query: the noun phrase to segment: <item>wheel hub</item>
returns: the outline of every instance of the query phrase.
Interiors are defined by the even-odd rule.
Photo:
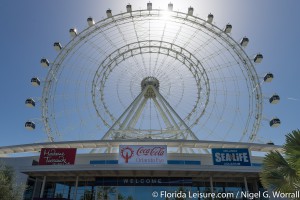
[[[153,86],[158,92],[159,90],[159,80],[157,78],[150,76],[149,76],[145,78],[141,81],[141,89],[142,91],[149,85]]]

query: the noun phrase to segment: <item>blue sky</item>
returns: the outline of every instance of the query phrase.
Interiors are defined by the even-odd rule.
[[[86,28],[86,18],[92,16],[96,22],[106,17],[105,11],[109,8],[115,13],[125,12],[126,3],[131,3],[134,9],[145,9],[147,1],[95,0],[84,1],[74,0],[47,0],[43,1],[35,0],[22,1],[12,0],[1,0],[0,5],[0,31],[1,49],[0,86],[1,92],[0,117],[1,133],[0,146],[30,143],[46,141],[46,137],[41,128],[35,131],[29,132],[24,127],[24,122],[29,119],[40,119],[40,111],[37,107],[33,110],[26,107],[24,102],[27,97],[40,98],[42,93],[42,88],[31,87],[30,80],[33,76],[46,77],[46,71],[40,65],[40,59],[45,56],[53,61],[57,54],[53,49],[53,42],[59,41],[65,45],[70,39],[68,31],[70,27],[77,27],[79,31]],[[292,130],[299,128],[300,94],[299,89],[300,81],[299,76],[300,72],[299,67],[300,26],[298,21],[300,17],[299,9],[299,1],[295,0],[278,1],[270,0],[263,1],[259,0],[245,1],[236,0],[220,1],[178,0],[173,2],[175,10],[186,12],[189,6],[193,6],[197,17],[205,18],[210,11],[215,16],[214,21],[217,26],[224,27],[229,21],[233,26],[232,37],[237,40],[246,35],[251,40],[246,52],[251,56],[259,52],[264,55],[264,60],[260,65],[256,66],[261,76],[268,72],[272,72],[275,77],[272,83],[262,85],[264,96],[269,96],[276,92],[281,98],[279,105],[269,105],[265,99],[263,114],[264,118],[259,133],[263,140],[270,140],[277,144],[284,144],[284,135]],[[282,120],[282,125],[275,129],[269,127],[268,122],[274,115]],[[153,7],[165,9],[169,1],[153,1]]]

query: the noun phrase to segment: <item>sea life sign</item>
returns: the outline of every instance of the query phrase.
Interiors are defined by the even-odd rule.
[[[249,153],[248,149],[244,148],[215,148],[213,149],[212,150],[212,154],[213,164],[216,165],[239,166],[251,166],[250,156]]]

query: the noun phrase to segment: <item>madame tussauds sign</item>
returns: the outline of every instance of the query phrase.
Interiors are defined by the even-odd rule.
[[[118,163],[121,164],[167,164],[167,146],[165,145],[120,145],[119,148],[119,156]]]
[[[42,147],[39,161],[39,165],[73,165],[75,160],[76,152],[76,148],[43,148]]]

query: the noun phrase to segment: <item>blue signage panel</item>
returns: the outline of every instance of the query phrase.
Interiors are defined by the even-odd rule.
[[[250,156],[249,153],[248,149],[238,148],[214,148],[216,149],[212,149],[212,154],[213,164],[216,165],[236,166],[251,166]]]

